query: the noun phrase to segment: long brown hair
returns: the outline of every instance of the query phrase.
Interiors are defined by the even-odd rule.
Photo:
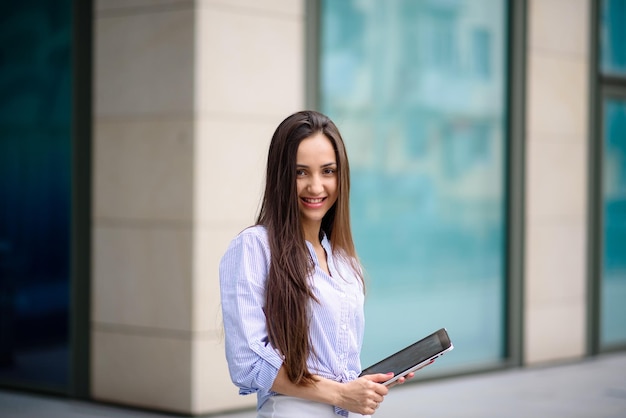
[[[338,173],[338,199],[322,220],[320,235],[325,232],[333,246],[333,253],[348,260],[358,277],[363,280],[358,264],[351,232],[349,209],[349,193],[350,185],[349,166],[344,143],[336,126],[327,116],[315,111],[300,111],[286,118],[277,128],[271,140],[268,155],[265,191],[256,225],[264,225],[267,230],[271,256],[270,267],[265,292],[265,314],[269,341],[284,357],[284,364],[289,380],[297,384],[312,384],[314,379],[307,366],[307,359],[312,349],[309,338],[309,308],[311,301],[316,301],[309,280],[315,266],[306,245],[300,219],[296,182],[296,155],[301,141],[321,131],[332,143],[336,154]]]

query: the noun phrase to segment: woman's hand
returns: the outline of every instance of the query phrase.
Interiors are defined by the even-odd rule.
[[[343,383],[316,376],[316,382],[311,385],[297,385],[289,381],[283,365],[280,369],[271,389],[275,392],[336,406],[346,410],[364,415],[371,415],[375,413],[379,405],[388,393],[390,387],[396,384],[400,384],[413,377],[413,372],[388,386],[381,384],[393,377],[393,373],[365,375],[349,382]]]
[[[341,385],[341,389],[338,394],[337,406],[346,410],[364,415],[371,415],[375,413],[380,403],[384,400],[384,396],[388,393],[389,388],[381,383],[393,377],[392,373],[388,374],[378,374],[366,375],[354,380]]]

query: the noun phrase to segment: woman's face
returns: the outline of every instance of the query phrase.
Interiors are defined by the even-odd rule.
[[[336,156],[331,141],[323,134],[319,132],[301,141],[299,145],[296,158],[296,178],[300,212],[303,226],[320,229],[322,218],[336,202],[338,195],[338,177]]]

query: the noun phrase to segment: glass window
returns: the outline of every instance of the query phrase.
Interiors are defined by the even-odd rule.
[[[603,105],[604,118],[603,123],[604,129],[603,174],[603,249],[601,307],[601,345],[606,348],[612,345],[626,345],[626,328],[624,324],[626,317],[626,262],[625,244],[626,240],[626,97],[624,98],[606,98]]]
[[[353,184],[351,206],[356,246],[367,273],[366,330],[362,359],[365,366],[441,327],[447,327],[454,344],[463,348],[446,357],[436,369],[499,362],[505,355],[505,150],[507,10],[506,0],[341,0],[322,0],[321,25],[321,110],[335,120],[344,135],[350,158]]]
[[[626,44],[624,41],[626,38],[626,0],[604,0],[602,3],[600,23],[600,39],[601,71],[606,74],[615,75],[626,76]]]
[[[71,4],[69,0],[49,1],[32,0],[4,3],[0,19],[0,47],[2,51],[0,69],[0,224],[0,383],[5,384],[60,390],[67,388],[69,368],[69,254],[71,186]]]

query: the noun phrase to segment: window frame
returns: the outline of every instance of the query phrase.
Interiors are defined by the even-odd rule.
[[[504,252],[505,278],[505,322],[507,329],[503,330],[505,334],[504,358],[497,366],[487,366],[488,370],[523,366],[524,326],[524,285],[525,207],[525,131],[527,35],[528,29],[527,20],[528,0],[508,0],[506,22],[507,26],[508,44],[506,67],[508,81],[505,92],[508,111],[505,117],[506,131],[505,177],[505,244]],[[305,0],[305,53],[304,58],[305,78],[305,104],[309,109],[320,110],[320,54],[321,0]]]
[[[626,75],[606,74],[602,73],[600,60],[601,56],[601,9],[603,0],[591,2],[589,48],[589,116],[588,139],[588,197],[588,245],[587,256],[588,260],[587,335],[587,355],[597,355],[603,353],[626,350],[626,343],[607,346],[602,346],[601,337],[602,313],[601,314],[603,273],[604,243],[603,175],[604,161],[603,157],[604,149],[604,104],[607,98],[617,98],[626,100]]]

